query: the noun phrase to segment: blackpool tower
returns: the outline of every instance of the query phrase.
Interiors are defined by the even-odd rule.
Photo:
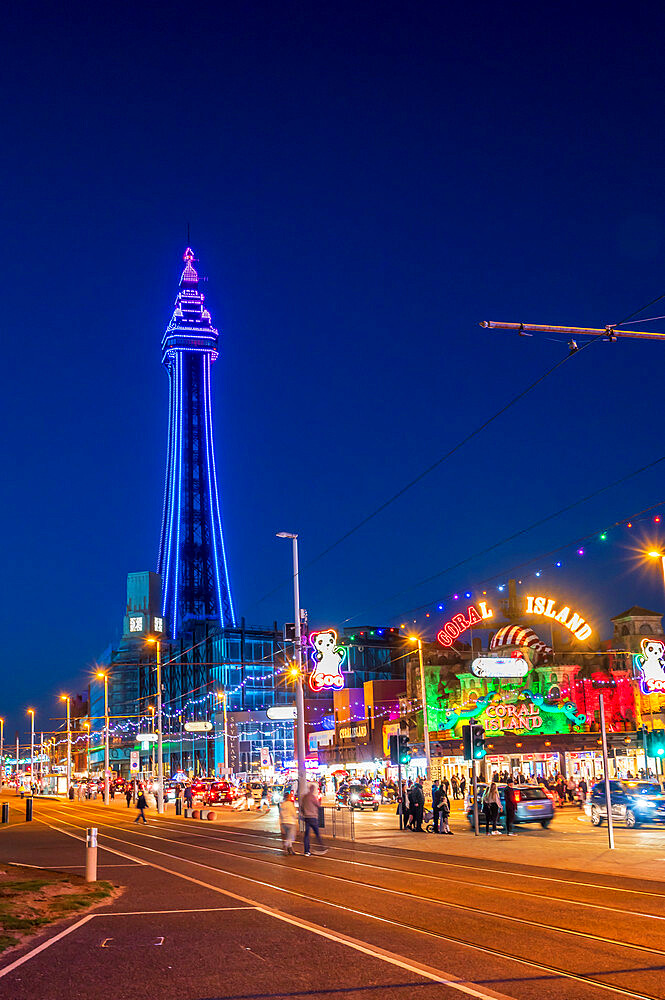
[[[166,476],[158,571],[162,579],[162,610],[170,636],[174,638],[197,622],[209,622],[229,627],[236,624],[225,553],[216,470],[211,400],[211,366],[218,356],[218,331],[214,328],[199,287],[199,277],[193,265],[194,252],[187,248],[174,311],[162,340],[162,360],[169,374],[170,396]]]

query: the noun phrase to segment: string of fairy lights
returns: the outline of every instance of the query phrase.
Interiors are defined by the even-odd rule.
[[[456,602],[473,601],[506,593],[508,575],[522,571],[518,583],[528,580],[533,583],[548,574],[555,574],[576,561],[593,557],[594,552],[613,543],[622,543],[627,532],[633,541],[639,530],[647,525],[656,531],[665,528],[665,501],[660,501],[641,511],[535,557],[474,584],[452,589],[437,599],[409,610],[417,616],[392,626],[354,631],[341,640],[358,644],[373,639],[384,639],[399,632],[406,639],[415,625],[419,631],[431,627],[435,633],[437,616],[445,616]],[[212,741],[236,733],[217,725],[212,733],[191,733],[174,731],[175,723],[182,723],[184,716],[209,715],[222,700],[216,690],[207,690],[195,697],[191,696],[177,705],[182,696],[173,698],[163,704],[163,716],[170,740]],[[294,665],[289,660],[285,648],[262,658],[246,663],[245,667],[254,667],[263,662],[270,663],[270,668],[260,674],[250,673],[235,685],[226,689],[227,698],[249,687],[257,687],[265,683],[274,684],[278,678],[293,675]],[[109,736],[117,738],[137,736],[152,723],[149,715],[142,713],[137,717],[114,720],[109,729]],[[423,706],[420,698],[401,699],[399,713],[395,709],[394,703],[384,709],[375,708],[372,714],[376,720],[398,718],[400,713],[416,712]],[[284,724],[252,730],[243,727],[242,738],[254,737],[278,738],[285,732]],[[320,715],[322,729],[335,727],[329,704],[319,706],[309,703],[308,708],[309,717]],[[92,742],[98,734],[72,728],[71,743],[75,750]],[[59,748],[67,743],[66,733],[61,730],[54,734],[50,734],[43,744]],[[411,648],[390,661],[394,664],[398,659],[411,657],[414,652]],[[657,544],[653,555],[665,553],[665,542]],[[358,721],[365,717],[364,708],[362,714],[351,714],[348,721]],[[646,545],[655,545],[652,539],[635,550],[644,554]],[[284,656],[284,665],[274,662],[275,656]],[[209,682],[205,681],[199,688],[209,688]],[[577,687],[584,682],[577,680],[573,682]],[[144,696],[142,700],[150,700],[154,696]],[[573,687],[567,687],[564,692],[570,693]],[[196,688],[187,694],[196,695]]]

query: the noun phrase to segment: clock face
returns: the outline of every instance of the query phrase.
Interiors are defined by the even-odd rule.
[[[163,619],[160,617],[154,617],[154,630],[157,632],[163,632]]]
[[[143,632],[143,620],[141,616],[138,617],[130,617],[129,622],[130,628],[130,632]]]

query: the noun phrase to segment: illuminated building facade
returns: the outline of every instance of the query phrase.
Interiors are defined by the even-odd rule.
[[[162,341],[162,360],[169,374],[170,396],[166,474],[158,570],[162,580],[162,613],[169,638],[174,639],[195,624],[203,622],[223,626],[236,626],[224,544],[216,469],[211,399],[211,368],[218,355],[218,333],[204,304],[192,250],[187,248],[174,310]]]

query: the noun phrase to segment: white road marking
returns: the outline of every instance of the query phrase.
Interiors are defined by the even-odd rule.
[[[5,976],[23,964],[51,946],[89,921],[96,915],[94,914],[88,914],[75,923],[30,951],[25,955],[19,958],[6,967],[0,969],[0,978]]]
[[[149,915],[166,915],[176,913],[192,913],[215,912],[223,912],[241,910],[251,910],[256,908],[252,905],[238,905],[240,906],[190,908],[143,911],[114,911],[105,913],[93,914],[99,917],[110,917],[136,915],[140,916]]]
[[[631,996],[639,1000],[654,1000],[653,997],[628,989],[622,989],[603,982],[527,959],[504,953],[490,947],[453,938],[436,931],[431,931],[354,908],[309,896],[303,893],[217,868],[141,845],[132,845],[136,848],[184,863],[245,880],[266,888],[304,899],[386,924],[470,950],[492,955],[502,960],[537,969],[554,976],[568,979],[623,996]],[[152,862],[145,862],[151,867],[219,893],[252,905],[258,911],[319,934],[341,943],[419,974],[426,975],[419,969],[428,969],[426,977],[470,995],[491,1000],[515,1000],[506,995],[490,992],[472,992],[463,985],[467,982],[446,976],[441,972],[389,953],[382,954],[382,949],[348,938],[340,932],[334,932],[254,901],[238,894]],[[105,834],[111,839],[127,843],[119,838]],[[145,834],[153,839],[167,839]],[[611,942],[618,945],[622,942]]]
[[[140,865],[146,866],[147,862],[131,857],[123,852],[100,845],[100,849],[135,862]],[[74,834],[47,823],[46,825],[51,829],[84,843],[86,842],[86,838]],[[83,829],[86,827],[81,827],[71,823],[66,823],[78,829]]]

